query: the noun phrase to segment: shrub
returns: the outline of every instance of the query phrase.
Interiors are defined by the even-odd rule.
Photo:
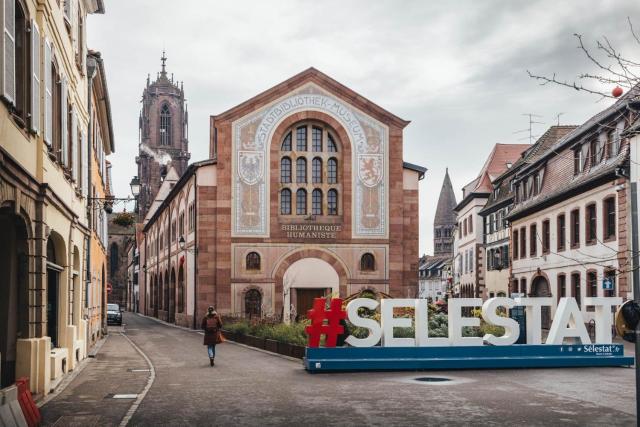
[[[135,223],[135,219],[136,217],[134,213],[130,212],[120,212],[115,214],[112,220],[113,222],[114,223],[123,227],[129,227]]]

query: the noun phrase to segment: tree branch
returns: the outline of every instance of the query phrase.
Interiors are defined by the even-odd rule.
[[[574,82],[561,81],[556,79],[556,75],[555,72],[551,78],[548,77],[536,75],[527,70],[528,76],[537,80],[541,81],[540,85],[544,86],[550,83],[558,84],[559,85],[574,89],[578,91],[585,91],[585,92],[601,96],[605,98],[614,98],[613,96],[605,92],[592,89],[586,87],[582,85],[578,84]]]

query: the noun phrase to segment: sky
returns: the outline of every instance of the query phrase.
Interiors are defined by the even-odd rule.
[[[626,24],[629,16],[640,30],[640,2],[623,0],[453,1],[290,1],[104,0],[106,14],[90,16],[87,27],[89,48],[100,51],[105,62],[115,136],[115,153],[109,157],[116,197],[128,197],[130,179],[138,173],[134,158],[138,152],[138,118],[147,74],[157,75],[163,48],[167,56],[167,71],[183,82],[189,110],[189,145],[192,162],[208,158],[209,116],[219,114],[312,66],[410,123],[404,130],[404,160],[429,168],[420,186],[420,254],[433,253],[433,220],[438,197],[447,166],[459,202],[462,187],[475,178],[495,143],[529,143],[529,132],[517,132],[530,127],[525,113],[538,114],[532,133],[540,136],[549,126],[558,123],[578,125],[612,102],[556,85],[542,86],[525,71],[572,80],[581,73],[596,71],[578,48],[574,33],[582,34],[587,45],[595,49],[596,40],[605,36],[628,58],[640,58],[640,46],[633,40]]]

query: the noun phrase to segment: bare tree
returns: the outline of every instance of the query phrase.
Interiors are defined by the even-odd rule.
[[[555,72],[552,76],[537,75],[527,70],[528,75],[532,78],[539,80],[541,85],[546,85],[550,83],[571,88],[600,96],[604,98],[617,98],[612,93],[598,88],[594,83],[618,86],[628,91],[640,83],[640,63],[624,56],[617,50],[606,36],[596,41],[596,49],[591,49],[585,46],[582,34],[574,34],[578,42],[578,47],[597,70],[596,74],[584,73],[577,76],[576,80],[570,81],[558,79]],[[629,17],[627,17],[629,30],[634,40],[640,47],[640,38],[636,32]]]

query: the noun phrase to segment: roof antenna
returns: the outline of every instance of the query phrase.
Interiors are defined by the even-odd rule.
[[[529,120],[529,127],[525,129],[519,130],[512,133],[516,134],[524,132],[528,132],[530,134],[526,137],[521,138],[517,140],[522,140],[529,139],[529,144],[532,144],[534,139],[539,137],[537,135],[533,135],[533,124],[544,124],[543,122],[535,121],[534,118],[539,118],[543,116],[532,113],[523,113],[522,116],[528,116]]]
[[[566,114],[563,112],[559,112],[561,113],[556,114],[557,124],[557,126],[560,126],[560,116]]]

